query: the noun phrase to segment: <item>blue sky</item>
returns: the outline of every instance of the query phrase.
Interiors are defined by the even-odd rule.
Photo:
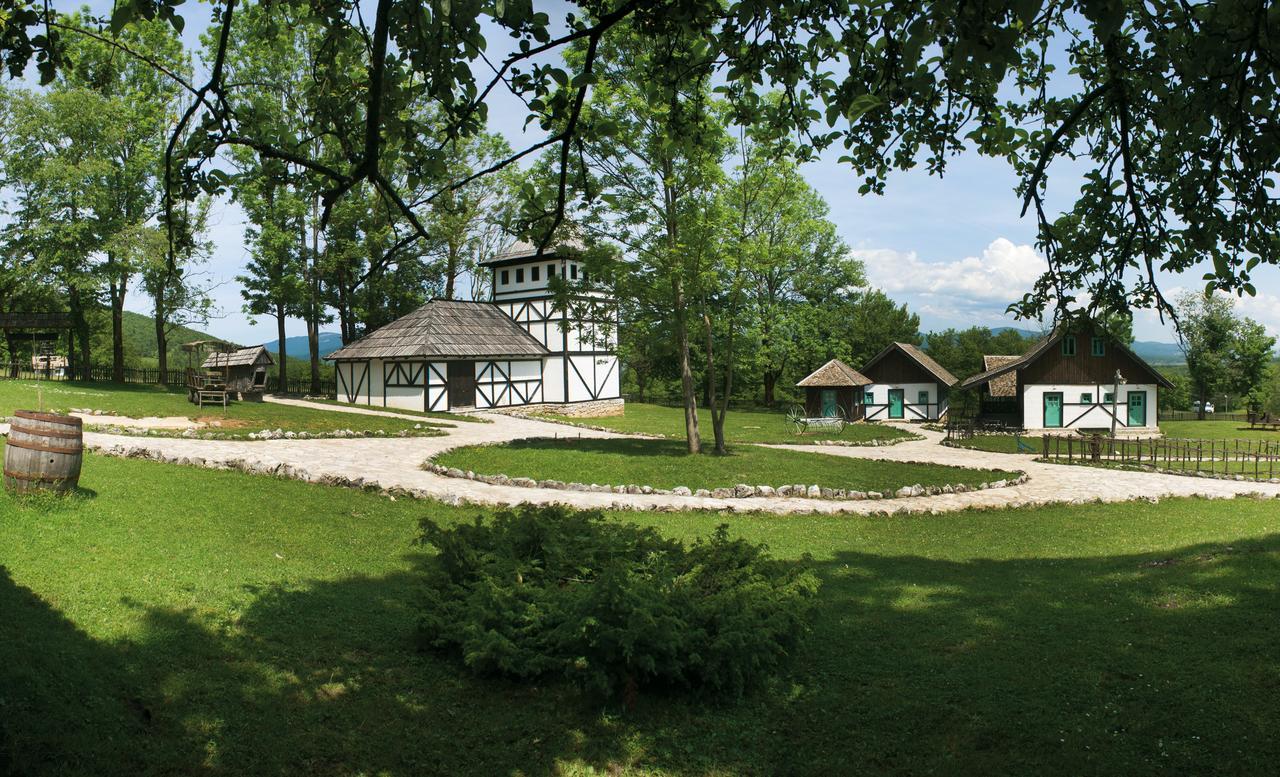
[[[838,150],[804,167],[805,178],[826,198],[839,233],[866,264],[869,282],[919,313],[924,330],[977,325],[1037,328],[1036,322],[1017,322],[1003,313],[1008,304],[1029,290],[1045,263],[1034,249],[1035,223],[1031,217],[1019,218],[1020,203],[1013,191],[1015,179],[1006,163],[969,154],[953,159],[944,178],[930,177],[922,169],[894,175],[883,196],[858,196],[858,177],[837,162]],[[252,321],[242,313],[238,284],[234,280],[246,261],[243,212],[232,203],[223,200],[213,209],[210,235],[216,248],[206,271],[218,285],[213,294],[224,315],[205,328],[213,334],[246,344],[275,339],[274,322],[267,320]],[[1259,297],[1238,302],[1241,311],[1263,322],[1273,334],[1280,335],[1280,269],[1270,268],[1255,275]],[[515,147],[526,144],[523,107],[507,94],[490,103],[491,130],[504,134]],[[1174,341],[1174,333],[1150,312],[1140,312],[1134,323],[1138,339]],[[188,18],[184,38],[189,47],[196,48],[199,34],[207,25],[208,6],[187,2],[180,10]],[[1048,205],[1055,208],[1068,206],[1079,183],[1066,174],[1049,179]],[[1162,276],[1165,293],[1199,286],[1199,271],[1182,277]],[[510,44],[507,35],[500,34],[490,37],[489,56],[496,61]],[[149,313],[145,298],[134,293],[129,308]],[[302,322],[292,320],[287,328],[290,336],[304,334]]]

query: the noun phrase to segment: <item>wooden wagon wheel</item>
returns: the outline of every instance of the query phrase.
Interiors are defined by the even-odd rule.
[[[838,434],[842,434],[848,423],[848,416],[843,407],[837,405],[836,412],[836,416],[837,420],[836,425]]]
[[[794,405],[787,411],[786,416],[787,423],[792,427],[792,433],[798,435],[804,431],[807,425],[804,409],[798,405]]]

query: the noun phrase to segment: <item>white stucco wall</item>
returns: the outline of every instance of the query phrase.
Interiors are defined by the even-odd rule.
[[[864,387],[863,391],[870,391],[874,395],[872,405],[887,406],[889,401],[889,390],[894,389],[902,389],[904,398],[904,416],[902,420],[937,420],[941,411],[945,411],[945,405],[939,408],[940,387],[937,382],[927,383],[875,384]],[[867,411],[869,420],[888,420],[889,416],[887,408],[875,407],[868,407]],[[928,391],[930,407],[916,405],[919,393],[924,391]]]
[[[1105,395],[1113,390],[1113,385],[1054,384],[1026,385],[1023,390],[1023,426],[1028,429],[1046,428],[1044,424],[1044,394],[1059,392],[1063,395],[1063,428],[1106,428],[1112,426],[1111,403],[1104,402]],[[1153,384],[1131,384],[1120,386],[1115,405],[1119,428],[1128,427],[1128,397],[1130,393],[1140,392],[1146,394],[1146,423],[1144,428],[1157,426],[1157,387]],[[1091,394],[1093,404],[1087,407],[1080,405],[1082,394]]]

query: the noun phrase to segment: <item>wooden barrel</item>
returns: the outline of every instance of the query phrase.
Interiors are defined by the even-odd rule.
[[[4,458],[3,477],[5,488],[18,494],[44,490],[63,492],[72,490],[77,486],[82,464],[82,422],[80,418],[32,411],[18,410],[11,422]]]

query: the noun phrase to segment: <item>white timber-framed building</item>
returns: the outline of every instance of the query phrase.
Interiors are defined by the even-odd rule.
[[[539,253],[536,247],[519,241],[480,266],[491,275],[492,301],[476,302],[437,299],[328,355],[335,363],[335,387],[338,401],[379,407],[432,411],[457,411],[533,407],[576,415],[601,415],[622,411],[617,352],[617,304],[600,291],[582,291],[557,297],[552,287],[558,277],[572,288],[585,286],[586,276],[577,251],[568,246]]]

